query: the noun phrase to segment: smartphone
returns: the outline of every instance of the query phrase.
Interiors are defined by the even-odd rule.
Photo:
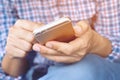
[[[74,39],[75,39],[75,35],[72,24],[71,20],[69,18],[63,17],[65,18],[61,18],[55,21],[51,22],[50,23],[40,27],[40,28],[34,30],[33,33],[36,40],[37,41],[41,44],[44,44],[49,41],[53,41],[54,40],[55,41],[68,42]]]

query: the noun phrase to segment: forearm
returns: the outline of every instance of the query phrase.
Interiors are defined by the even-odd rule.
[[[25,73],[28,69],[28,63],[26,59],[24,58],[19,58],[13,57],[7,54],[6,54],[2,62],[2,68],[5,72],[11,76],[16,77],[20,75]]]
[[[93,34],[94,34],[92,47],[90,51],[92,53],[94,53],[103,57],[104,57],[108,56],[111,52],[112,48],[111,42],[106,38],[103,37],[94,31],[93,30]]]

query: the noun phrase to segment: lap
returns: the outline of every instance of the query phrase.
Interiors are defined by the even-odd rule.
[[[81,80],[79,79],[84,80],[119,80],[120,78],[119,76],[120,72],[120,63],[112,63],[106,60],[105,59],[98,56],[96,55],[91,54],[87,55],[84,59],[79,62],[72,64],[57,64],[53,66],[50,66],[48,69],[48,73],[46,75],[39,79],[40,80]]]

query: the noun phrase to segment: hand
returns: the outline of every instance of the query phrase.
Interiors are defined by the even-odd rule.
[[[79,61],[89,52],[92,47],[93,42],[92,41],[94,40],[92,40],[94,36],[94,33],[90,26],[87,22],[83,21],[82,21],[78,23],[76,27],[74,27],[76,37],[77,37],[76,39],[68,43],[61,42],[55,41],[51,41],[47,42],[45,46],[38,44],[34,44],[33,49],[37,51],[40,51],[43,56],[51,60],[58,62],[67,63],[71,63]]]
[[[15,57],[25,57],[28,51],[30,51],[32,48],[32,44],[34,40],[34,38],[33,33],[32,33],[34,29],[38,28],[42,25],[44,24],[40,24],[33,22],[25,20],[18,20],[13,27],[11,27],[9,32],[7,41],[6,50],[7,54]]]

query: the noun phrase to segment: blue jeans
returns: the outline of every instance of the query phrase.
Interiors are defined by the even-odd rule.
[[[49,67],[48,69],[48,73],[42,77],[38,79],[41,80],[120,80],[120,63],[112,63],[108,61],[101,57],[100,57],[96,55],[90,54],[88,55],[83,59],[79,62],[72,64],[57,64]]]

